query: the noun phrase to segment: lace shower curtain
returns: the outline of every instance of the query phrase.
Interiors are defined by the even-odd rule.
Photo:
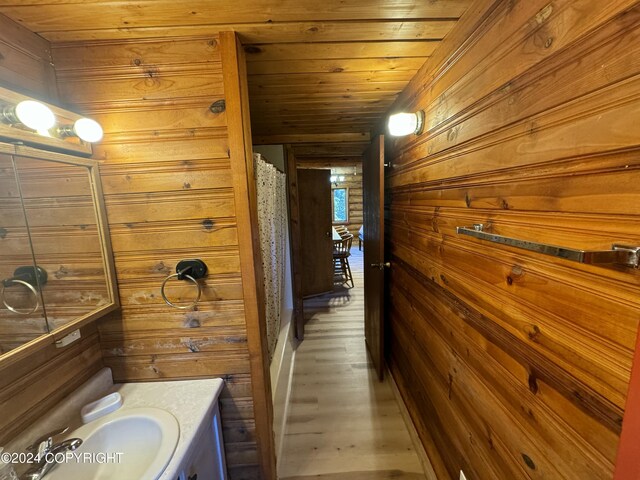
[[[261,154],[255,154],[258,213],[259,234],[263,265],[265,293],[268,348],[270,359],[273,357],[279,333],[283,293],[285,258],[286,206],[286,184],[285,175],[281,173],[271,164],[262,159]]]

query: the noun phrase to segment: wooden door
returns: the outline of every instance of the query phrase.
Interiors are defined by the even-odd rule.
[[[300,226],[302,273],[302,291],[304,298],[329,292],[333,289],[333,264],[332,257],[333,247],[332,234],[330,170],[298,169],[298,190],[300,213]]]
[[[293,305],[293,318],[295,329],[295,336],[300,341],[304,340],[304,306],[302,290],[302,285],[300,215],[300,211],[298,191],[298,178],[296,160],[292,146],[289,144],[285,146],[285,159],[287,183],[288,210],[289,216],[290,250]]]
[[[384,324],[383,320],[384,294],[384,272],[386,264],[384,258],[384,137],[381,135],[374,138],[370,146],[365,153],[363,169],[364,205],[364,222],[363,226],[364,236],[364,280],[365,302],[365,339],[371,358],[380,380],[383,380],[384,362]]]

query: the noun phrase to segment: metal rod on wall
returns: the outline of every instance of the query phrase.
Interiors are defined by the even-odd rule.
[[[640,247],[629,246],[618,244],[612,244],[612,250],[594,251],[575,249],[534,242],[522,240],[485,232],[483,224],[474,224],[473,227],[457,227],[455,231],[459,234],[471,236],[479,239],[514,247],[589,265],[619,264],[627,267],[638,268],[640,265]]]

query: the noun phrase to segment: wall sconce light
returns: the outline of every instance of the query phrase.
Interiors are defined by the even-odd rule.
[[[62,138],[67,137],[76,136],[85,142],[94,143],[100,141],[103,136],[103,130],[99,123],[94,120],[87,118],[83,118],[76,120],[73,126],[63,126],[58,129],[58,133]]]
[[[398,113],[390,116],[388,120],[388,126],[389,134],[393,136],[404,136],[412,134],[418,135],[422,133],[424,125],[425,115],[424,111],[421,110],[414,113]]]
[[[21,124],[31,129],[44,132],[52,128],[55,124],[55,115],[47,106],[39,102],[31,100],[20,101],[16,106],[6,106],[2,109],[0,120],[4,123],[11,125]]]

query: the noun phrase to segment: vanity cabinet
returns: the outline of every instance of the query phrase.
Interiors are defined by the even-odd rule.
[[[25,146],[0,143],[0,283],[0,353],[5,354],[52,333],[58,339],[91,320],[117,307],[118,303],[110,245],[96,161],[70,155],[49,152]]]
[[[181,471],[176,480],[226,480],[226,470],[219,407],[216,402],[211,419],[202,426],[201,430],[193,443],[192,451],[185,458],[181,466]]]

